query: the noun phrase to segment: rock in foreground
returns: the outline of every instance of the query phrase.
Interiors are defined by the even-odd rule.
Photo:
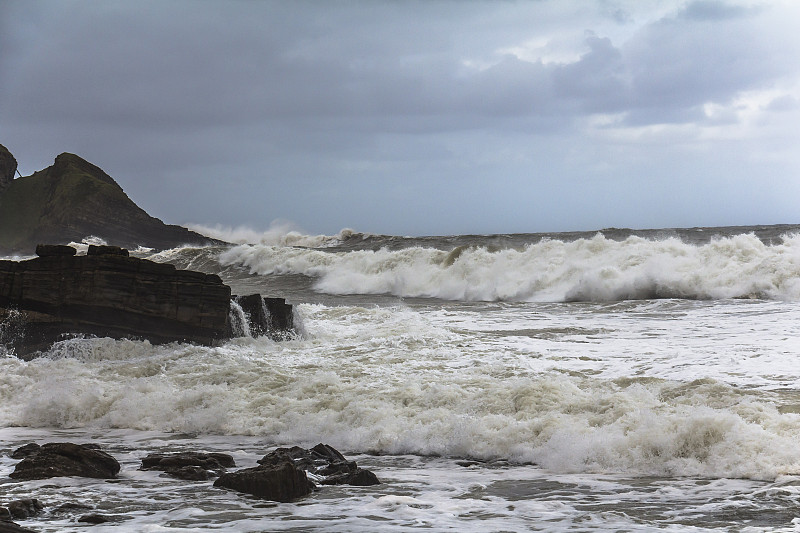
[[[332,485],[347,484],[357,486],[367,486],[381,484],[374,472],[357,467],[356,461],[349,461],[341,453],[331,446],[321,443],[310,449],[306,449],[295,446],[291,448],[279,448],[258,461],[261,464],[268,464],[285,457],[290,458],[298,467],[319,478],[319,483],[323,485]]]
[[[105,479],[115,478],[120,469],[120,464],[111,456],[92,445],[62,442],[45,444],[33,453],[28,453],[22,461],[16,465],[15,469],[10,475],[11,479],[20,480],[46,479],[53,477],[83,477]]]
[[[270,464],[263,464],[257,467],[244,469],[234,472],[224,474],[215,481],[214,486],[231,489],[240,492],[247,493],[262,499],[280,502],[289,502],[309,494],[314,490],[315,486],[307,477],[306,473],[295,465],[291,459],[285,458]]]
[[[191,480],[206,480],[220,475],[226,472],[227,468],[235,467],[235,463],[231,455],[219,453],[183,452],[166,454],[158,453],[149,455],[142,460],[141,470],[158,470],[178,479]]]
[[[317,487],[307,478],[309,473],[322,485],[348,484],[359,486],[367,486],[381,484],[376,475],[371,471],[359,468],[355,462],[347,460],[343,455],[332,447],[324,444],[319,444],[310,450],[295,446],[291,448],[279,448],[268,454],[258,461],[260,466],[222,475],[213,486],[228,488],[253,495],[260,498],[280,502],[287,502],[308,495]]]

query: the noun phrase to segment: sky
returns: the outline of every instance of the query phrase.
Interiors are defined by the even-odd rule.
[[[479,234],[587,230],[615,227],[647,228],[800,223],[800,2],[789,0],[452,0],[361,1],[1,0],[0,5],[0,142],[15,155],[23,176],[50,165],[60,152],[73,152],[106,170],[139,206],[168,223],[265,229],[279,221],[307,233],[334,234],[343,228],[393,235]]]

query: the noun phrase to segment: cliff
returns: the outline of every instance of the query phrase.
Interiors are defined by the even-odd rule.
[[[37,243],[45,242],[65,244],[92,235],[100,237],[110,244],[133,249],[140,245],[157,249],[164,249],[186,244],[210,244],[219,242],[178,226],[165,224],[160,220],[149,215],[132,201],[114,179],[98,167],[73,154],[63,153],[56,158],[54,164],[27,177],[13,179],[16,168],[16,160],[6,148],[0,145],[0,254],[32,254]]]

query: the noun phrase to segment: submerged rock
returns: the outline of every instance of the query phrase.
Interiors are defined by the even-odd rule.
[[[257,467],[244,469],[222,475],[215,481],[214,486],[231,489],[240,492],[246,493],[262,499],[280,502],[289,502],[307,495],[314,491],[315,485],[308,478],[305,472],[296,466],[290,458],[285,458],[268,464],[262,464]]]
[[[23,480],[44,479],[54,477],[84,477],[104,479],[110,479],[115,478],[120,469],[120,465],[113,457],[94,446],[61,442],[44,444],[36,451],[27,455],[15,468],[9,477],[16,480]]]
[[[220,475],[226,472],[228,468],[236,466],[231,455],[219,453],[184,452],[179,452],[168,454],[151,454],[142,459],[141,470],[155,470],[162,471],[173,477],[186,480],[206,480]]]

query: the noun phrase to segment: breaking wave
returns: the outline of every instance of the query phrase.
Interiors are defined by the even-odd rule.
[[[210,226],[189,223],[186,227],[193,231],[209,237],[233,244],[258,244],[270,246],[289,246],[309,248],[320,248],[334,246],[353,238],[362,238],[367,236],[348,228],[342,229],[337,235],[306,235],[296,228],[291,222],[283,221],[274,221],[267,230],[261,231],[245,226],[239,226],[235,227],[218,225]]]
[[[494,249],[483,246],[462,246],[449,251],[418,247],[340,252],[261,244],[236,246],[220,254],[219,261],[222,266],[239,265],[258,275],[301,274],[316,278],[315,290],[330,294],[389,294],[402,297],[426,297],[460,301],[510,301],[515,302],[610,301],[663,298],[699,299],[755,298],[800,301],[800,235],[785,235],[778,244],[765,244],[751,233],[716,239],[704,244],[688,244],[677,238],[651,240],[633,236],[619,242],[598,234],[594,237],[567,242],[546,239],[519,249]]]
[[[800,452],[796,444],[800,421],[796,414],[784,414],[756,391],[747,391],[710,379],[682,382],[653,378],[596,379],[553,373],[540,374],[502,363],[501,353],[493,355],[479,339],[441,327],[424,315],[402,308],[346,308],[302,305],[311,338],[278,343],[265,339],[242,338],[214,348],[178,344],[155,346],[139,341],[95,339],[65,341],[38,359],[27,362],[11,357],[0,358],[1,381],[0,426],[120,428],[188,433],[261,435],[275,443],[313,444],[322,440],[339,448],[361,452],[432,455],[533,462],[554,472],[623,472],[633,475],[769,478],[800,472]],[[480,365],[474,360],[496,357]]]

